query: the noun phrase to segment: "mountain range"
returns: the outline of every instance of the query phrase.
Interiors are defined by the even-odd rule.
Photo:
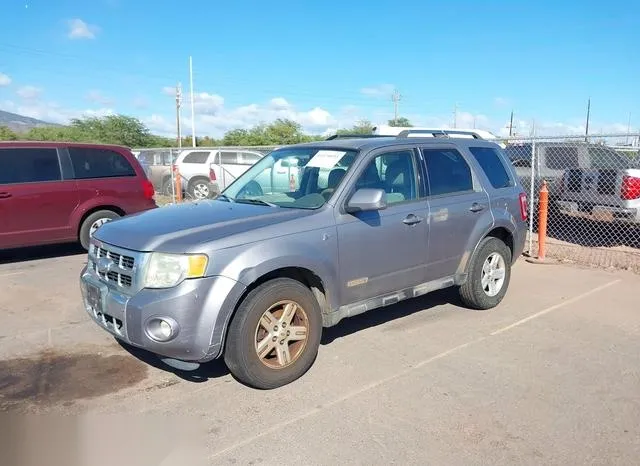
[[[12,130],[12,131],[21,133],[26,132],[35,127],[50,126],[61,126],[56,124],[47,122],[37,119],[5,111],[0,110],[0,126],[5,126]]]

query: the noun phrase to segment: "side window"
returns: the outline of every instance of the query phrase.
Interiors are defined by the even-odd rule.
[[[56,149],[44,148],[10,148],[8,149],[0,149],[0,185],[5,184],[10,184],[40,182],[59,181],[62,179],[59,161]]]
[[[573,168],[579,168],[578,151],[578,147],[564,146],[550,146],[546,148],[546,164],[548,168],[556,170],[563,170]]]
[[[240,164],[245,165],[252,165],[258,162],[261,158],[259,155],[253,153],[245,152],[241,152],[240,154],[241,158],[239,162]]]
[[[237,164],[239,163],[238,156],[238,152],[222,151],[219,158],[217,157],[215,158],[216,162],[220,161],[220,163],[224,165],[227,164]]]
[[[378,156],[370,162],[355,184],[356,190],[365,188],[384,189],[387,194],[387,200],[388,204],[392,204],[417,199],[417,180],[413,152],[408,150],[383,154]]]
[[[497,189],[511,187],[513,183],[504,165],[500,156],[496,150],[492,148],[480,147],[472,147],[468,148],[487,176],[493,188]]]
[[[192,152],[185,156],[182,163],[189,164],[205,164],[210,154],[209,152],[203,152]]]
[[[424,149],[423,152],[427,167],[427,173],[431,196],[459,193],[473,190],[473,180],[470,168],[462,155],[456,149]]]
[[[75,179],[86,179],[136,176],[135,171],[127,159],[122,155],[114,151],[107,149],[101,149],[74,147],[70,147],[69,152],[75,175]]]

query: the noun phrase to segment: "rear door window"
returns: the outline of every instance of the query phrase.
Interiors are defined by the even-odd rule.
[[[555,170],[564,170],[572,168],[579,168],[578,148],[569,146],[550,146],[546,148],[546,164],[548,168]]]
[[[112,150],[106,149],[70,147],[69,152],[76,179],[84,179],[103,178],[136,176],[135,170],[124,156]]]
[[[433,196],[457,194],[465,192],[473,191],[473,179],[470,167],[460,152],[455,149],[423,149],[424,158],[426,163],[429,188],[429,194]]]
[[[486,175],[494,189],[497,189],[511,187],[513,183],[503,163],[501,158],[496,149],[484,147],[470,147],[469,149],[472,154]]]
[[[57,150],[52,148],[8,148],[6,149],[0,149],[0,185],[9,184],[60,181],[62,178],[60,165]]]
[[[186,155],[181,163],[190,164],[205,164],[210,154],[209,152],[205,151],[195,151],[197,152],[192,152]]]

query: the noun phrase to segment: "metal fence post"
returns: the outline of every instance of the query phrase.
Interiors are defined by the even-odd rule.
[[[529,229],[529,243],[528,252],[530,256],[533,254],[532,244],[533,238],[534,204],[535,196],[534,184],[535,182],[535,164],[537,159],[536,152],[535,135],[532,141],[531,171],[530,180],[530,196]]]

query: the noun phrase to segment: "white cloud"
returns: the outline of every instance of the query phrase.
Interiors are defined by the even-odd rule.
[[[95,39],[96,35],[100,30],[99,26],[92,25],[87,23],[81,19],[77,18],[66,21],[69,29],[67,36],[70,39]]]
[[[175,97],[176,93],[176,87],[166,86],[164,87],[163,87],[161,92],[165,95]]]
[[[0,73],[0,87],[6,86],[10,85],[12,81],[10,77],[8,75],[1,72]]]
[[[194,112],[198,115],[215,115],[222,110],[224,103],[224,98],[216,94],[211,94],[204,92],[199,93],[194,93]]]
[[[85,96],[86,100],[92,103],[97,103],[103,105],[110,105],[114,102],[109,98],[103,95],[100,91],[96,90],[91,90]]]
[[[371,97],[391,97],[392,94],[395,88],[394,84],[381,84],[376,86],[362,88],[360,91],[362,94]]]
[[[26,85],[28,86],[23,86],[19,88],[16,92],[17,95],[26,100],[34,100],[40,97],[42,93],[42,89],[31,85]]]
[[[1,104],[3,109],[17,114],[42,120],[49,123],[66,124],[73,118],[81,118],[87,116],[102,116],[115,114],[114,109],[108,108],[75,109],[62,106],[54,102],[41,99],[37,101],[33,100],[26,100],[22,102],[6,101]]]

